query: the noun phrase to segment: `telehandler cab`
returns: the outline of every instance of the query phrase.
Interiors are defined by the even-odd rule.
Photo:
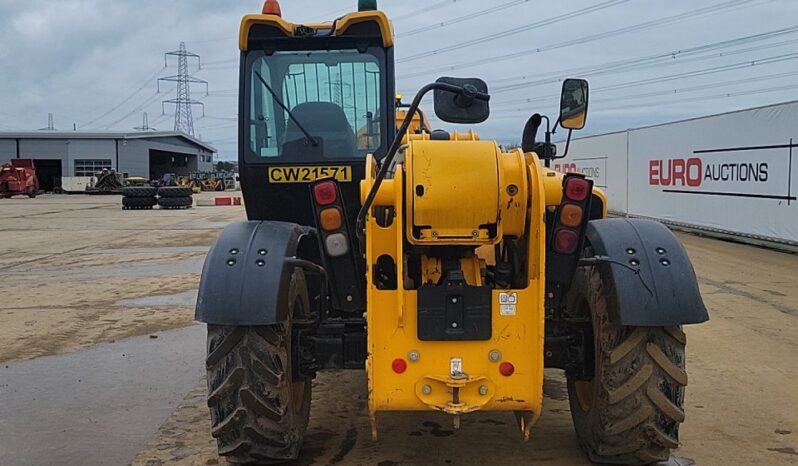
[[[308,423],[312,380],[321,369],[365,369],[368,377],[369,410],[375,439],[379,412],[434,410],[451,414],[456,428],[462,415],[476,411],[513,411],[525,439],[542,410],[544,367],[565,371],[573,420],[580,443],[592,461],[622,464],[645,464],[666,459],[677,445],[686,383],[684,325],[708,319],[690,262],[679,240],[661,224],[640,219],[606,218],[606,196],[581,174],[562,174],[546,168],[556,155],[547,118],[535,114],[525,126],[522,148],[503,153],[494,141],[481,141],[475,132],[432,131],[418,108],[423,96],[432,91],[437,118],[450,123],[477,124],[489,118],[489,87],[479,79],[442,78],[422,88],[409,106],[400,106],[395,98],[393,32],[389,21],[372,0],[361,0],[359,10],[322,24],[290,23],[283,19],[277,1],[267,0],[262,14],[245,16],[241,24],[239,163],[248,221],[229,225],[209,252],[202,276],[195,318],[207,324],[208,403],[220,454],[233,463],[273,463],[297,458]],[[571,79],[564,81],[560,116],[554,124],[570,131],[585,126],[588,102],[588,82]],[[545,118],[548,128],[543,142],[535,137]]]

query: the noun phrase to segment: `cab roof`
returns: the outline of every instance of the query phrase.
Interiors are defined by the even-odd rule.
[[[323,36],[330,35],[334,37],[348,36],[353,37],[381,37],[383,47],[393,47],[393,29],[387,17],[382,11],[371,10],[349,13],[331,22],[319,23],[291,23],[276,15],[270,14],[259,14],[247,15],[242,18],[239,41],[239,47],[242,52],[248,50],[250,33],[254,25],[265,25],[287,38],[296,38],[306,37],[317,32]],[[369,26],[369,22],[372,28],[362,28],[362,26]]]

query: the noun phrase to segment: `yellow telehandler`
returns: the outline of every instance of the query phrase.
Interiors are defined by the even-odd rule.
[[[359,10],[326,23],[291,23],[282,18],[278,2],[267,0],[261,13],[243,17],[240,33],[241,66],[239,167],[248,221],[228,225],[208,254],[201,280],[195,318],[207,324],[207,400],[219,453],[233,463],[273,463],[297,459],[309,420],[312,378],[326,369],[365,369],[368,377],[369,411],[376,439],[380,412],[432,410],[450,414],[456,428],[462,416],[477,411],[515,412],[522,438],[528,438],[542,408],[544,367],[564,370],[575,429],[583,449],[592,461],[621,464],[647,464],[666,459],[678,443],[679,424],[684,420],[685,336],[680,326],[708,320],[691,263],[678,239],[659,222],[607,217],[607,200],[590,179],[576,173],[562,174],[547,168],[559,156],[550,138],[558,126],[570,133],[586,125],[589,83],[579,79],[564,80],[559,118],[532,115],[524,129],[522,148],[503,153],[495,141],[480,139],[475,131],[453,132],[433,130],[418,110],[423,97],[432,92],[436,117],[452,124],[478,124],[489,118],[489,87],[481,79],[444,77],[421,88],[410,105],[401,105],[395,91],[393,30],[374,0],[360,0]],[[545,120],[545,138],[536,137]]]

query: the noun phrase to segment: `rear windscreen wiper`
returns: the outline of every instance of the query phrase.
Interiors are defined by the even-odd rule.
[[[305,135],[310,144],[315,147],[319,145],[317,139],[312,136],[301,124],[295,117],[289,108],[284,104],[270,85],[266,81],[258,71],[255,71],[255,74],[263,85],[269,92],[272,96],[275,102],[287,113],[289,117]]]

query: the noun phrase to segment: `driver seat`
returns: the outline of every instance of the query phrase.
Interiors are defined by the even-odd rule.
[[[328,102],[305,102],[293,108],[291,112],[304,128],[315,138],[322,138],[323,158],[350,158],[358,153],[357,142],[353,131],[343,110],[338,105]],[[302,145],[295,144],[299,141],[305,140],[306,136],[293,120],[289,118],[286,128],[282,152],[288,158],[304,158],[303,154],[298,154]]]

